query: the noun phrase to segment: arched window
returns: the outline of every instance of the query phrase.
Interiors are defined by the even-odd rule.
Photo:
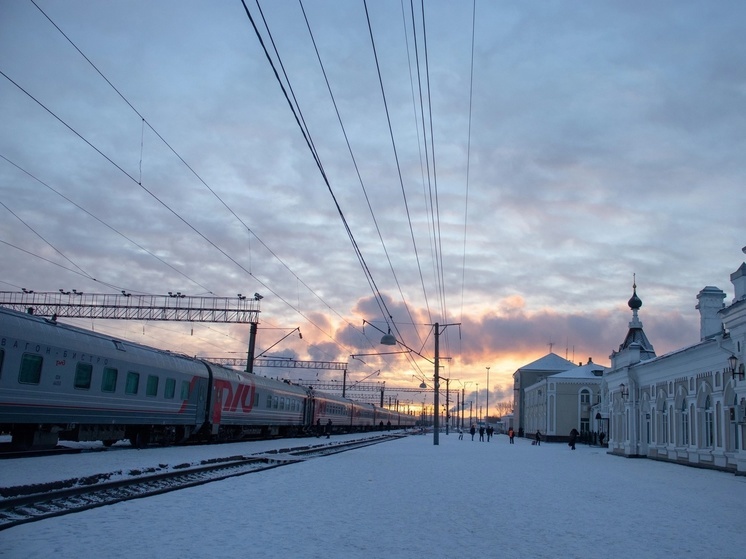
[[[704,410],[704,429],[703,446],[706,448],[713,448],[714,428],[714,418],[710,395],[708,395],[705,401]]]
[[[686,400],[682,400],[681,411],[681,426],[682,430],[681,435],[681,445],[689,445],[690,439],[689,437],[690,429],[689,415]]]

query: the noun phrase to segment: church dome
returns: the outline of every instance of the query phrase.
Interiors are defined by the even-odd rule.
[[[642,306],[642,302],[641,299],[637,296],[636,291],[636,286],[634,286],[633,291],[633,296],[629,299],[628,304],[631,310],[637,310]]]

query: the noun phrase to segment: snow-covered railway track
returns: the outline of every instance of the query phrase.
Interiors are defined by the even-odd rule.
[[[148,497],[224,479],[257,472],[304,461],[310,458],[331,455],[398,438],[395,434],[327,445],[317,445],[283,449],[257,455],[232,457],[214,461],[205,465],[128,479],[25,494],[0,500],[0,531],[17,525],[86,510],[133,499]]]

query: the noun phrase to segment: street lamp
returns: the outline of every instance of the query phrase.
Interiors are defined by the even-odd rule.
[[[476,390],[475,407],[475,411],[477,415],[477,424],[479,424],[481,420],[481,414],[479,413],[478,396],[478,383],[474,383],[476,384]]]
[[[488,420],[489,422],[489,389],[490,391],[489,376],[490,366],[486,366],[487,374],[487,385],[486,406],[486,417],[487,425],[489,425]]]
[[[442,331],[438,322],[433,324],[434,332],[434,360],[432,361],[417,351],[398,340],[391,334],[390,327],[381,339],[380,343],[383,345],[392,346],[399,344],[403,345],[406,349],[432,362],[434,366],[434,404],[433,425],[434,435],[433,444],[438,446],[439,442],[439,362],[440,358],[439,353],[439,337]],[[382,332],[382,331],[369,322],[367,323]],[[442,329],[444,329],[451,324],[445,324]]]
[[[738,364],[738,360],[735,355],[731,355],[728,359],[729,369],[735,379],[737,375],[742,381],[746,375],[746,371],[743,370],[743,368],[737,370]]]

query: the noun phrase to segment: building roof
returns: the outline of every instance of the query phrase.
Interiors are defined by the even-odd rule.
[[[562,378],[573,379],[592,378],[599,379],[603,373],[610,368],[591,362],[581,366],[576,366],[571,369],[552,375],[551,376],[552,379]],[[600,374],[594,374],[594,370],[596,372],[600,371]]]
[[[572,362],[567,360],[552,352],[533,362],[519,368],[518,371],[538,371],[549,372],[553,371],[562,372],[576,365]]]

